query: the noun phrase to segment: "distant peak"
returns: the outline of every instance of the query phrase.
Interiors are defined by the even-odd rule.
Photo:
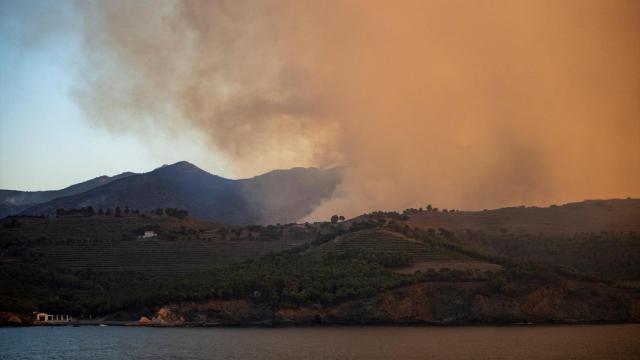
[[[165,168],[169,167],[174,168],[199,168],[193,164],[187,161],[181,161],[171,164],[164,164],[159,168]]]
[[[158,168],[153,171],[178,171],[182,172],[186,171],[195,172],[207,172],[193,164],[187,161],[181,161],[171,164],[165,164]]]

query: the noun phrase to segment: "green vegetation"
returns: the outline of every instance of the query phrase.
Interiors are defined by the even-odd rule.
[[[359,224],[349,228],[349,232],[337,238],[333,241],[314,248],[311,252],[327,253],[328,252],[344,252],[367,253],[382,259],[386,259],[389,267],[396,267],[409,266],[413,263],[420,261],[441,260],[462,260],[470,258],[456,251],[452,251],[441,245],[433,241],[421,241],[409,238],[400,233],[391,231],[384,228],[371,228],[363,230],[358,229],[363,226]]]
[[[452,252],[443,248],[407,239],[382,227],[392,227],[397,225],[370,220],[336,224],[228,227],[219,225],[158,217],[154,218],[121,216],[108,218],[23,219],[19,228],[7,227],[2,232],[2,255],[13,260],[0,266],[0,281],[3,285],[2,309],[64,311],[80,315],[140,311],[171,302],[223,298],[249,298],[269,306],[284,305],[325,305],[353,299],[371,297],[385,289],[413,283],[424,278],[393,273],[387,268],[411,265],[420,256],[433,256]],[[137,239],[136,235],[147,229],[157,231],[159,239]],[[389,237],[376,242],[376,231],[385,233]],[[255,259],[269,250],[286,250]],[[68,228],[73,228],[74,238],[69,237]]]
[[[170,216],[140,215],[123,215],[119,217],[67,217],[52,219],[29,218],[7,219],[0,231],[0,254],[8,261],[15,258],[14,253],[18,254],[27,251],[39,254],[42,260],[53,265],[73,270],[114,271],[135,271],[153,274],[175,274],[195,272],[213,269],[264,255],[272,251],[282,251],[301,244],[313,238],[315,230],[302,225],[262,226],[225,226],[209,222],[175,218]],[[141,237],[147,231],[154,231],[158,236],[145,239]]]
[[[477,279],[481,274],[446,270],[413,275],[401,275],[388,271],[386,267],[397,265],[397,258],[384,256],[374,253],[348,251],[344,252],[327,252],[319,256],[307,251],[307,247],[303,246],[285,252],[271,254],[256,260],[251,260],[214,271],[207,271],[185,275],[150,275],[132,272],[113,272],[71,271],[35,261],[31,254],[24,254],[23,262],[0,265],[0,281],[3,285],[0,308],[23,312],[38,309],[53,312],[70,312],[76,315],[104,315],[121,311],[143,313],[156,306],[172,302],[214,299],[249,298],[269,306],[306,305],[326,305],[354,299],[371,297],[383,290],[420,281]]]
[[[271,254],[256,260],[234,265],[215,271],[208,271],[186,275],[173,275],[155,276],[132,272],[101,272],[65,270],[44,264],[26,262],[0,265],[0,281],[4,289],[0,298],[0,308],[20,312],[29,312],[37,308],[44,311],[72,313],[77,316],[102,316],[115,313],[136,314],[131,318],[151,314],[154,308],[165,304],[186,301],[204,301],[214,299],[227,299],[250,298],[256,303],[271,308],[294,306],[326,306],[346,301],[373,297],[385,290],[427,281],[446,282],[488,282],[490,293],[509,295],[525,294],[534,290],[538,285],[561,281],[567,275],[533,265],[507,265],[506,269],[495,273],[450,270],[432,271],[410,275],[402,275],[391,272],[387,269],[388,259],[372,253],[340,252],[328,252],[319,257],[307,252],[304,246],[284,252]]]
[[[338,215],[336,221],[308,224],[230,226],[190,219],[178,209],[160,209],[152,214],[138,214],[125,207],[119,216],[62,216],[58,218],[26,217],[4,219],[0,231],[0,310],[26,313],[36,310],[69,313],[78,316],[97,316],[114,315],[130,319],[143,315],[149,316],[160,306],[173,303],[217,300],[246,299],[266,309],[306,306],[317,309],[376,297],[386,291],[401,291],[408,286],[427,283],[459,284],[459,288],[442,289],[440,301],[454,303],[477,296],[504,298],[522,297],[546,286],[572,281],[613,285],[602,278],[639,279],[637,263],[639,238],[636,233],[599,233],[579,234],[569,237],[513,234],[507,230],[489,234],[469,230],[462,235],[445,227],[431,228],[412,227],[409,220],[413,213],[427,213],[416,209],[401,214],[394,212],[375,212],[345,222]],[[502,265],[501,270],[494,271],[421,268],[414,273],[392,271],[402,267],[413,272],[412,264],[439,261],[471,261]],[[143,239],[145,232],[154,232],[155,236]],[[445,214],[432,210],[429,216]]]
[[[487,234],[483,232],[472,232],[468,231],[465,235],[456,237],[455,241],[463,246],[481,249],[486,253],[521,261],[543,264],[569,267],[577,270],[613,280],[636,280],[640,278],[640,234],[633,232],[616,232],[580,233],[572,236],[533,234],[513,234],[506,232],[498,234]]]

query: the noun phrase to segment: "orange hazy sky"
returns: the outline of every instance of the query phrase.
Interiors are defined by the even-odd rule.
[[[620,0],[494,1],[248,1],[138,1],[78,2],[75,10],[80,23],[75,30],[82,35],[83,64],[74,76],[73,96],[88,122],[118,136],[144,133],[145,128],[169,133],[198,132],[206,144],[198,151],[224,159],[231,176],[249,176],[275,168],[298,166],[345,166],[345,179],[335,198],[322,206],[313,216],[322,216],[335,211],[351,215],[371,209],[396,209],[433,203],[441,207],[474,209],[523,204],[540,205],[585,199],[640,196],[640,2]]]

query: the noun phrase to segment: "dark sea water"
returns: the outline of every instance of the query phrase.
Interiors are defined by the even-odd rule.
[[[461,327],[319,327],[297,328],[145,328],[119,327],[48,327],[0,328],[0,359],[246,359],[492,359],[640,359],[640,325],[595,325],[559,326]]]

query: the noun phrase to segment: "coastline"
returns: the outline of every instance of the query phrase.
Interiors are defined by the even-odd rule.
[[[485,327],[515,327],[548,326],[593,325],[613,325],[640,324],[640,321],[585,320],[568,320],[561,321],[533,322],[526,323],[522,322],[440,322],[436,321],[422,322],[388,322],[384,323],[376,322],[360,322],[308,323],[298,323],[287,321],[272,321],[237,323],[203,323],[167,324],[142,324],[137,321],[113,320],[83,320],[64,323],[47,323],[15,324],[0,324],[0,327],[83,327],[91,326],[96,327],[102,326],[113,327],[137,327],[160,328],[290,328],[325,327],[329,328],[340,327]]]

